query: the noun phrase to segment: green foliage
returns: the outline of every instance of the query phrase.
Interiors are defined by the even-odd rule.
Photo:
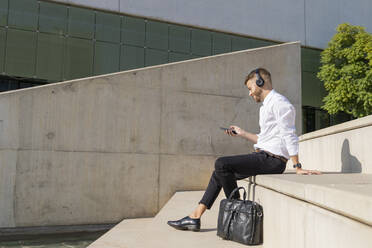
[[[350,114],[357,118],[372,114],[372,35],[365,31],[363,27],[355,26],[348,24],[342,24],[337,27],[337,32],[328,44],[328,46],[321,54],[321,64],[320,71],[317,75],[320,80],[324,82],[325,89],[328,91],[328,94],[323,100],[325,104],[322,108],[328,111],[329,114],[335,114],[340,111]]]

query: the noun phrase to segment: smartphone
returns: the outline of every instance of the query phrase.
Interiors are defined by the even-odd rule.
[[[229,128],[220,127],[220,129],[225,131],[232,130]],[[232,132],[233,134],[237,134],[233,129]]]

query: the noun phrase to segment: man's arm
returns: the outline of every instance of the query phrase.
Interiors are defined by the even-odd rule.
[[[274,107],[274,113],[279,125],[280,133],[286,145],[289,154],[292,161],[294,165],[299,163],[298,151],[299,147],[298,142],[298,138],[295,132],[295,108],[290,104],[275,104]],[[296,174],[312,175],[313,174],[318,175],[322,173],[315,170],[307,170],[296,167]]]
[[[230,126],[230,130],[225,131],[228,135],[233,136],[239,136],[243,138],[247,139],[253,143],[256,144],[258,139],[258,137],[257,135],[246,131],[237,126]],[[235,135],[232,131],[235,131],[236,133]]]

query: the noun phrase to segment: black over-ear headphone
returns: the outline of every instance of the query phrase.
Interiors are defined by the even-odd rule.
[[[262,87],[263,86],[265,82],[263,78],[261,77],[259,73],[259,69],[256,69],[255,72],[257,80],[256,78],[256,84],[258,87]]]

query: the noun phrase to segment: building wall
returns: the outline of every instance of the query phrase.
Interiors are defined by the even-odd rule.
[[[255,133],[259,131],[258,118],[260,105],[253,101],[243,83],[247,73],[246,68],[267,67],[276,81],[275,88],[292,102],[297,112],[296,129],[301,134],[301,120],[300,49],[299,42],[237,52],[163,65],[19,90],[0,93],[0,227],[8,227],[114,223],[126,218],[154,216],[175,192],[181,190],[200,190],[205,188],[214,168],[214,161],[219,156],[253,152],[253,144],[244,139],[228,137],[219,127],[235,124]]]
[[[180,25],[176,25],[144,18],[140,18],[66,5],[34,0],[6,0],[1,2],[2,17],[0,23],[0,50],[3,56],[0,57],[0,70],[5,76],[32,78],[46,82],[53,82],[79,78],[167,63],[251,48],[259,47],[276,44],[276,43],[201,29]]]
[[[211,29],[278,41],[282,42],[300,40],[302,45],[323,49],[334,34],[337,26],[342,23],[348,22],[352,24],[366,27],[368,32],[372,32],[372,2],[368,0],[339,0],[335,1],[329,0],[284,0],[280,1],[272,0],[253,0],[249,1],[243,0],[226,1],[220,0],[191,1],[185,0],[108,0],[104,1],[98,0],[54,0],[61,2],[74,4],[124,13],[189,25]]]
[[[224,53],[228,52],[260,47],[276,44],[276,42],[259,39],[184,25],[155,20],[147,17],[135,17],[111,11],[115,10],[111,1],[75,1],[73,5],[48,1],[26,0],[5,0],[0,2],[0,79],[0,91],[4,91],[44,84],[132,69]],[[316,77],[319,65],[320,50],[303,47],[301,59],[302,71],[302,105],[306,107],[304,116],[305,132],[330,125],[329,116],[319,108],[326,93],[322,84]],[[91,8],[75,6],[77,4],[100,8],[95,10]],[[152,7],[153,2],[147,4]],[[178,12],[188,11],[183,9]]]

